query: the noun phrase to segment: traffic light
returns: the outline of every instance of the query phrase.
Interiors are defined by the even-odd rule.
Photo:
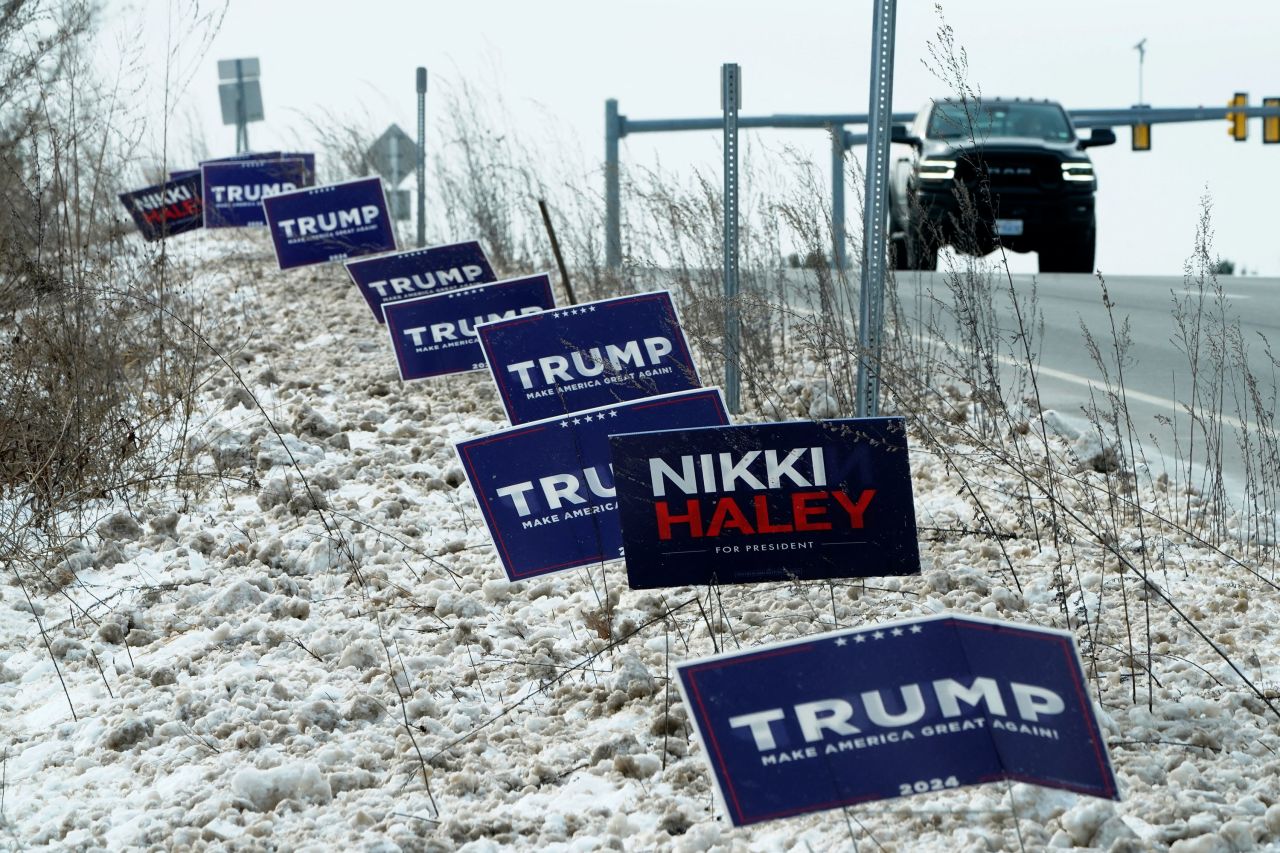
[[[1131,143],[1131,150],[1136,151],[1149,151],[1151,148],[1151,127],[1150,123],[1142,122],[1131,125],[1132,138]]]
[[[1247,115],[1242,112],[1228,112],[1227,116],[1229,124],[1229,135],[1236,141],[1247,141]],[[1229,102],[1228,107],[1248,107],[1248,94],[1241,92],[1236,92]]]
[[[1263,119],[1263,144],[1269,144],[1280,143],[1280,115],[1266,116]],[[1274,97],[1270,98],[1264,98],[1262,103],[1264,107],[1280,109],[1280,97]]]

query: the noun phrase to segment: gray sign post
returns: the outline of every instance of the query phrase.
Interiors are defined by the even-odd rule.
[[[417,168],[417,244],[419,248],[425,247],[425,98],[427,90],[427,69],[419,66],[416,71],[416,79],[418,114],[417,139],[420,152]]]
[[[741,106],[741,81],[739,64],[726,62],[722,67],[721,83],[723,116],[724,158],[723,225],[724,230],[723,273],[725,304],[725,326],[724,339],[725,361],[725,389],[726,405],[730,413],[740,413],[740,388],[739,265],[739,180],[738,116]]]
[[[410,191],[398,189],[399,185],[415,168],[419,170],[422,159],[419,147],[398,125],[392,124],[370,147],[366,153],[366,158],[371,167],[392,186],[388,198],[393,219],[401,221],[410,219]]]
[[[875,417],[879,411],[879,383],[881,362],[888,192],[889,152],[892,121],[892,94],[896,0],[876,0],[874,11],[872,57],[868,126],[864,234],[860,298],[860,354],[856,392],[856,414],[860,417]]]

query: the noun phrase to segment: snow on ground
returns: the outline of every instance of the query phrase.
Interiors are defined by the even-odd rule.
[[[1280,848],[1280,720],[1241,678],[1280,705],[1280,616],[1276,589],[1240,565],[1181,536],[1164,543],[1173,556],[1152,577],[1185,614],[1179,616],[1083,543],[1059,543],[1075,561],[1064,598],[1055,586],[1051,545],[1026,538],[1004,542],[1016,579],[992,537],[944,531],[979,527],[953,473],[927,452],[912,454],[924,571],[914,578],[697,590],[630,591],[617,563],[510,585],[503,577],[451,444],[505,425],[487,373],[402,385],[386,340],[340,267],[276,273],[262,241],[254,263],[204,276],[195,288],[244,344],[227,354],[252,396],[224,370],[207,386],[189,439],[201,474],[197,493],[153,492],[142,502],[104,508],[96,532],[70,560],[76,580],[27,602],[18,585],[0,585],[0,746],[3,750],[0,842],[13,849],[354,850],[984,850],[1057,847],[1198,852]],[[947,610],[1075,629],[1123,791],[1119,805],[1023,785],[991,785],[880,803],[733,830],[713,805],[708,771],[667,678],[671,661],[827,630]],[[794,382],[788,417],[805,416],[822,390]],[[1149,711],[1144,633],[1149,612],[1154,680]],[[1236,673],[1189,625],[1190,620],[1242,670]],[[984,487],[1013,494],[1018,486],[991,475]],[[193,247],[216,256],[214,238],[193,235]]]

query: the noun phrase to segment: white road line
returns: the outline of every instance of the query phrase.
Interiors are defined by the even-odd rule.
[[[1035,369],[1036,376],[1053,378],[1060,381],[1085,387],[1105,396],[1106,388],[1097,380],[1092,378],[1038,364]],[[1186,410],[1184,404],[1177,401],[1126,387],[1124,391],[1124,399],[1131,401],[1137,401],[1161,408],[1180,417],[1186,417]],[[1245,424],[1239,419],[1224,413],[1218,416],[1222,422],[1240,430],[1245,428]],[[1026,362],[1001,354],[995,357],[1002,364],[1013,367],[1026,367]],[[941,340],[913,332],[912,336],[921,342],[940,347],[945,345]]]

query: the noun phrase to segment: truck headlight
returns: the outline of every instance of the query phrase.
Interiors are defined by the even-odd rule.
[[[919,177],[923,180],[945,180],[953,178],[955,174],[956,160],[924,159],[919,163]]]
[[[1063,180],[1071,182],[1092,182],[1095,178],[1092,163],[1085,161],[1077,162],[1064,162],[1061,164]]]

